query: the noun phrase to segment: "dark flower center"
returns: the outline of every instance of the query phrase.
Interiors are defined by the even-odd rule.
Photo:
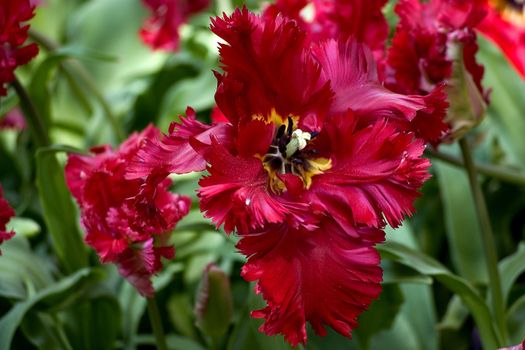
[[[263,164],[269,175],[269,187],[275,193],[280,193],[285,190],[284,185],[277,175],[282,174],[292,174],[300,177],[303,182],[305,188],[309,188],[311,184],[313,176],[322,172],[330,168],[331,164],[330,160],[325,158],[316,158],[317,151],[311,147],[307,147],[309,142],[317,136],[317,133],[308,133],[294,127],[293,118],[289,116],[284,124],[281,124],[278,128],[272,143],[262,160]]]
[[[498,11],[505,20],[510,22],[516,25],[521,27],[525,27],[525,0],[489,0],[489,4]]]
[[[506,0],[507,5],[510,7],[515,9],[519,11],[523,11],[525,8],[525,0]]]

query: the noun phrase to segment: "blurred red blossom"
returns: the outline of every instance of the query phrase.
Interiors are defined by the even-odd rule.
[[[2,117],[0,117],[0,130],[5,129],[24,130],[26,126],[26,122],[24,116],[19,108],[15,108],[7,113]]]
[[[5,241],[9,240],[16,234],[12,231],[7,231],[6,225],[15,214],[15,212],[3,196],[3,190],[0,184],[0,245]],[[1,250],[0,253],[1,256]]]
[[[522,343],[514,346],[503,348],[498,349],[500,350],[523,350],[525,347],[525,339]]]
[[[334,38],[343,41],[351,38],[366,45],[371,49],[376,61],[374,68],[369,73],[375,75],[373,79],[383,81],[386,49],[385,42],[388,35],[388,25],[382,11],[386,1],[378,0],[365,2],[353,0],[328,1],[324,0],[278,0],[275,4],[268,7],[265,11],[266,15],[273,16],[279,12],[284,16],[295,19],[308,34],[314,42]],[[432,105],[436,108],[420,109],[408,118],[395,118],[399,127],[415,132],[417,137],[422,138],[426,141],[436,143],[448,130],[448,126],[443,120],[445,116],[445,110],[448,105],[445,100],[445,93],[442,86],[436,86],[426,91],[396,91],[406,94],[429,94],[425,98],[427,105]],[[366,62],[373,61],[369,57]],[[377,63],[379,69],[375,68]]]
[[[260,17],[242,9],[229,16],[212,19],[212,31],[226,42],[219,45],[223,73],[215,73],[218,80],[216,102],[228,122],[209,125],[198,122],[193,110],[170,126],[169,134],[143,148],[130,166],[130,177],[137,178],[158,169],[180,172],[208,170],[209,174],[199,181],[200,208],[218,226],[223,225],[227,233],[235,231],[242,237],[237,247],[249,258],[241,274],[249,281],[258,281],[256,289],[268,303],[267,307],[252,314],[266,319],[260,329],[269,334],[283,334],[290,344],[307,343],[306,322],[310,322],[318,334],[324,335],[326,324],[348,337],[357,325],[356,318],[380,292],[381,271],[375,245],[384,239],[383,229],[387,222],[394,227],[414,211],[413,202],[428,174],[429,160],[421,158],[425,144],[411,133],[410,121],[421,111],[444,114],[444,92],[437,90],[432,96],[401,95],[384,88],[379,80],[371,51],[353,39],[312,43],[310,35],[294,20],[270,10]]]
[[[525,2],[517,0],[487,0],[485,4],[487,15],[477,28],[481,33],[501,48],[501,49],[521,76],[525,79]]]
[[[168,173],[160,170],[145,177],[129,180],[125,178],[127,165],[147,140],[159,137],[159,132],[151,125],[141,133],[131,135],[115,152],[106,146],[92,149],[93,156],[69,155],[66,167],[66,181],[81,209],[81,219],[86,232],[85,242],[95,249],[104,263],[116,263],[121,274],[144,296],[151,296],[154,292],[150,277],[162,269],[161,258],[171,259],[174,255],[174,248],[168,244],[169,235],[179,220],[188,213],[192,201],[187,197],[168,192],[171,180],[167,178]]]
[[[385,44],[389,29],[388,24],[382,12],[387,0],[371,0],[367,1],[357,0],[277,0],[275,4],[271,5],[266,9],[266,13],[280,12],[285,16],[296,20],[300,25],[311,37],[315,41],[330,39],[346,40],[351,37],[359,42],[367,45],[372,51],[377,59],[383,57],[385,52]]]
[[[8,94],[5,85],[15,80],[14,71],[18,66],[28,63],[31,59],[37,55],[38,51],[37,45],[33,43],[25,46],[22,46],[28,37],[28,33],[29,25],[23,25],[22,23],[31,19],[34,15],[34,7],[29,0],[0,0],[0,96]]]
[[[152,17],[146,20],[143,27],[140,31],[140,35],[143,41],[154,49],[159,49],[167,51],[174,51],[178,49],[180,40],[179,31],[179,27],[188,21],[188,17],[203,10],[209,6],[209,0],[142,0],[143,4],[150,9],[152,13]]]
[[[482,107],[477,106],[488,102],[488,92],[482,88],[483,66],[477,63],[475,56],[478,50],[477,38],[474,29],[485,16],[482,0],[433,0],[423,3],[418,0],[400,0],[394,9],[400,18],[387,57],[385,79],[386,86],[398,92],[406,94],[425,94],[444,84],[450,86],[467,84],[472,106],[481,114]],[[419,126],[422,136],[437,145],[449,132],[449,125],[442,120],[435,118],[423,118],[413,122]],[[467,73],[458,78],[456,74],[464,71]],[[460,94],[449,91],[452,97]],[[453,126],[453,134],[460,123]]]

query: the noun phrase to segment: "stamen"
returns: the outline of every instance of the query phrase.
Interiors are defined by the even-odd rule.
[[[315,132],[310,133],[294,127],[294,123],[297,119],[293,116],[289,116],[283,120],[276,113],[272,119],[278,120],[282,120],[277,130],[275,137],[266,154],[262,159],[264,167],[268,173],[268,185],[270,190],[275,193],[279,194],[286,191],[286,187],[279,177],[279,174],[293,174],[299,177],[302,181],[305,188],[309,188],[312,183],[312,177],[325,171],[331,167],[331,163],[330,159],[322,158],[318,158],[318,152],[312,148],[307,148],[309,142],[319,134]]]
[[[291,137],[293,130],[293,121],[291,117],[290,116],[287,118],[288,124],[287,131],[288,137]]]
[[[307,142],[311,140],[311,134],[307,132],[303,132],[301,129],[297,129],[292,133],[290,141],[286,147],[286,157],[289,158],[296,154],[294,153],[303,149],[307,146]]]
[[[282,124],[278,129],[277,133],[276,138],[279,139],[283,136],[286,128],[286,125],[284,124]]]

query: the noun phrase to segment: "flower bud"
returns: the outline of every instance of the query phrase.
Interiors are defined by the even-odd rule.
[[[450,105],[447,117],[445,121],[451,126],[451,130],[448,136],[448,141],[459,139],[482,121],[487,108],[488,94],[487,92],[480,91],[480,87],[476,85],[474,78],[465,65],[464,50],[465,52],[465,45],[475,45],[476,38],[474,34],[468,31],[455,31],[449,35],[449,42],[447,48],[447,57],[452,63],[452,74],[447,83],[447,90]]]
[[[209,336],[221,336],[227,331],[232,319],[232,297],[229,279],[225,272],[211,262],[205,269],[204,274],[197,292],[196,304],[195,306],[196,324],[203,333]]]

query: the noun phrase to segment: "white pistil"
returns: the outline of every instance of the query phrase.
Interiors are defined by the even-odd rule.
[[[286,147],[286,157],[289,158],[297,151],[305,148],[307,144],[307,142],[311,140],[311,134],[307,132],[304,132],[300,129],[296,129],[292,134],[291,139],[287,146]]]

